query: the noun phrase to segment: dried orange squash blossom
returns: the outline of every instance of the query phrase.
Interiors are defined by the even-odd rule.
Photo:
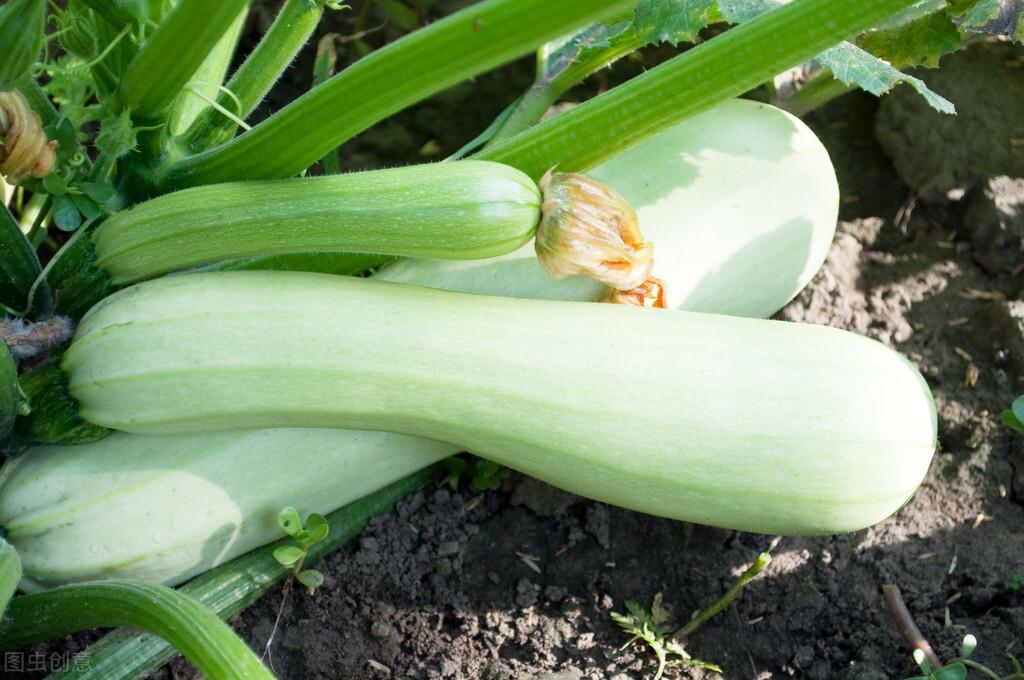
[[[607,185],[581,174],[547,172],[539,183],[543,193],[542,218],[536,232],[535,247],[540,264],[555,278],[560,279],[575,274],[584,274],[609,286],[611,290],[609,302],[639,306],[666,307],[664,283],[653,275],[653,244],[645,242],[639,228],[637,214],[625,199]]]
[[[0,175],[4,175],[9,183],[16,184],[26,176],[42,177],[48,174],[54,166],[57,142],[49,140],[44,132],[40,118],[31,108],[22,94],[16,91],[0,92]]]

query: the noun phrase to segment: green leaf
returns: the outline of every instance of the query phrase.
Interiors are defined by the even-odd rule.
[[[815,56],[814,60],[817,64],[832,71],[836,78],[848,85],[854,85],[877,96],[887,92],[899,83],[907,83],[920,93],[932,107],[939,111],[951,114],[956,112],[953,104],[930,90],[923,81],[903,73],[884,61],[848,42],[843,42]],[[777,0],[719,0],[718,7],[727,20],[734,23],[746,22],[780,5]]]
[[[935,109],[944,113],[955,114],[955,106],[944,98],[930,90],[922,80],[903,73],[865,51],[848,42],[844,42],[818,55],[815,60],[820,65],[831,70],[837,79],[849,85],[855,85],[877,96],[885,93],[898,84],[905,83],[911,86]]]
[[[308,537],[306,540],[310,545],[318,543],[326,538],[329,532],[329,527],[326,519],[322,515],[315,513],[311,513],[307,519],[306,524],[306,530],[308,533]]]
[[[931,676],[936,680],[966,680],[967,676],[967,669],[965,665],[961,663],[956,663],[944,667],[934,672]]]
[[[102,206],[112,201],[115,196],[115,189],[110,185],[105,183],[89,182],[79,182],[76,186],[80,189],[91,199],[100,206]]]
[[[67,193],[67,184],[63,177],[58,172],[54,172],[42,178],[42,184],[47,193],[53,196],[60,196]]]
[[[1020,396],[1015,399],[1011,406],[1011,409],[1016,418],[1021,422],[1024,423],[1024,396]]]
[[[137,144],[137,130],[133,125],[129,112],[126,108],[119,114],[104,118],[101,122],[100,131],[95,140],[95,145],[100,152],[116,159],[121,158],[135,148]]]
[[[596,23],[578,31],[546,44],[541,53],[540,80],[551,81],[572,65],[582,60],[587,56],[602,49],[610,47],[612,40],[626,33],[630,29],[631,23],[627,21],[610,25]]]
[[[81,215],[88,219],[95,219],[102,215],[98,205],[83,193],[70,193],[68,195],[71,199]]]
[[[468,463],[465,459],[457,456],[453,456],[445,460],[443,464],[448,473],[441,481],[441,484],[445,484],[453,491],[457,491],[459,482],[467,467]]]
[[[322,585],[324,581],[324,577],[322,573],[316,570],[308,569],[301,572],[296,576],[297,580],[312,591],[315,590]]]
[[[1010,410],[1004,410],[1001,414],[1001,420],[1003,424],[1013,429],[1022,434],[1024,434],[1024,421],[1022,421]]]
[[[634,18],[634,28],[637,34],[651,43],[668,42],[674,45],[683,42],[693,42],[700,31],[710,23],[716,0],[641,0],[637,6]]]
[[[81,224],[81,215],[73,200],[67,195],[59,195],[53,197],[53,207],[52,212],[54,223],[59,229],[69,232],[77,230]]]
[[[952,2],[951,13],[961,27],[968,31],[1009,37],[1019,42],[1024,42],[1024,4],[1019,0],[958,0]]]
[[[284,566],[291,566],[299,562],[305,554],[301,548],[294,546],[282,546],[275,549],[273,553],[275,560]]]
[[[13,88],[17,82],[24,78],[36,61],[44,44],[44,29],[47,4],[45,0],[11,0],[0,7],[0,43],[3,47],[0,57],[0,91],[5,91]]]
[[[279,525],[286,534],[294,538],[302,531],[302,526],[301,517],[296,509],[292,506],[288,506],[279,513],[278,520]]]
[[[939,11],[896,28],[874,31],[866,34],[859,42],[860,47],[878,57],[887,61],[896,69],[917,66],[932,68],[938,67],[940,58],[959,49],[962,44],[962,35],[945,11]]]

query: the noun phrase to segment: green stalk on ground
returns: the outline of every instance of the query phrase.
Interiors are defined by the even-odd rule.
[[[112,580],[61,587],[47,592],[19,597],[12,600],[0,625],[0,649],[9,651],[76,632],[102,627],[131,626],[163,637],[182,653],[210,680],[271,680],[275,677],[235,633],[212,612],[187,595],[164,586],[128,581]]]

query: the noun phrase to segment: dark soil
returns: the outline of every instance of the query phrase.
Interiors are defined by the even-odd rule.
[[[879,101],[858,93],[838,100],[808,119],[833,154],[844,196],[835,246],[819,276],[779,317],[792,321],[833,325],[877,338],[907,354],[928,379],[938,404],[941,447],[918,495],[892,518],[859,533],[821,538],[782,538],[773,561],[737,602],[686,641],[691,655],[721,665],[729,679],[800,678],[874,680],[912,676],[917,670],[880,594],[882,584],[898,584],[915,619],[941,657],[952,658],[965,631],[981,641],[974,658],[1008,674],[1007,652],[1024,654],[1024,594],[1012,587],[1014,576],[1024,571],[1024,439],[999,423],[999,414],[1024,388],[1024,312],[1021,243],[1016,234],[1024,198],[1012,187],[990,200],[1002,217],[985,223],[1007,238],[992,265],[976,219],[967,217],[969,204],[993,192],[990,181],[1013,170],[987,166],[971,177],[954,175],[959,194],[933,181],[938,165],[960,157],[975,125],[986,125],[986,144],[997,134],[1019,145],[1024,99],[1001,98],[974,80],[970,56],[947,58],[942,70],[958,73],[939,91],[970,112],[970,120],[932,120],[907,91]],[[561,680],[650,678],[655,673],[654,655],[640,645],[619,650],[627,639],[608,617],[629,599],[648,605],[657,592],[679,623],[717,598],[774,537],[683,524],[613,508],[573,496],[513,473],[498,491],[479,493],[465,487],[456,494],[436,483],[402,502],[396,512],[375,519],[361,537],[319,564],[327,582],[314,596],[293,592],[272,645],[272,665],[281,678]],[[526,62],[459,87],[391,120],[342,150],[346,168],[423,160],[425,144],[442,156],[476,134],[531,78]],[[255,649],[265,647],[283,596],[280,587],[236,620],[235,627]],[[998,45],[1002,83],[1020,76],[1020,50]],[[194,677],[195,672],[180,660],[159,676]],[[674,667],[668,677],[714,677],[713,673]],[[306,67],[299,61],[292,95],[301,91]],[[1022,148],[1007,156],[1019,165]]]
[[[1024,308],[1020,270],[988,272],[977,261],[985,246],[972,245],[966,202],[926,202],[901,179],[875,139],[876,99],[852,94],[811,117],[809,121],[826,143],[837,165],[844,195],[839,232],[827,263],[812,285],[779,315],[786,320],[832,325],[875,337],[907,354],[924,373],[934,392],[939,412],[941,449],[921,490],[897,515],[864,532],[825,538],[785,538],[777,545],[772,563],[737,602],[687,641],[693,656],[720,664],[728,678],[802,677],[877,680],[914,675],[912,658],[882,599],[881,584],[898,584],[917,623],[942,657],[954,657],[965,631],[981,641],[975,658],[1009,673],[1005,652],[1024,653],[1024,595],[1011,584],[1024,567],[1024,440],[999,423],[999,414],[1024,387]],[[435,484],[403,502],[395,513],[377,518],[359,540],[322,562],[327,584],[312,598],[303,594],[291,598],[273,646],[273,665],[282,678],[587,678],[651,678],[655,657],[639,645],[619,650],[626,638],[608,617],[629,598],[647,605],[658,592],[680,623],[718,596],[773,538],[664,521],[575,497],[514,474],[498,492],[451,491]],[[979,101],[989,109],[987,136],[1009,134],[1023,112],[1021,99],[1001,103],[963,74],[944,94],[975,112]],[[238,630],[257,649],[266,644],[282,596],[279,589],[235,622]],[[890,154],[915,154],[926,122],[918,118],[915,134],[900,140],[899,130],[882,130]],[[930,153],[942,162],[967,135],[930,136]],[[882,103],[886,119],[900,120],[899,106],[917,106],[907,92]],[[1008,170],[991,169],[965,182],[963,196],[984,192],[989,178]],[[712,677],[707,671],[674,669],[676,677]],[[1001,254],[1022,262],[1019,239]],[[1002,206],[1020,205],[1020,194],[1003,198]]]

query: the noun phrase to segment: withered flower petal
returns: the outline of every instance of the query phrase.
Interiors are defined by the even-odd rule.
[[[44,132],[40,118],[31,108],[22,94],[16,91],[0,92],[0,175],[4,175],[10,184],[16,184],[26,176],[42,177],[50,173],[55,163],[55,150],[57,142],[49,140]]]
[[[536,232],[535,247],[539,261],[554,278],[559,279],[575,274],[585,274],[618,290],[629,291],[641,285],[650,277],[653,264],[653,245],[645,242],[639,228],[636,212],[625,199],[605,184],[577,173],[555,173],[548,171],[539,183],[544,197],[542,205],[542,220]]]

